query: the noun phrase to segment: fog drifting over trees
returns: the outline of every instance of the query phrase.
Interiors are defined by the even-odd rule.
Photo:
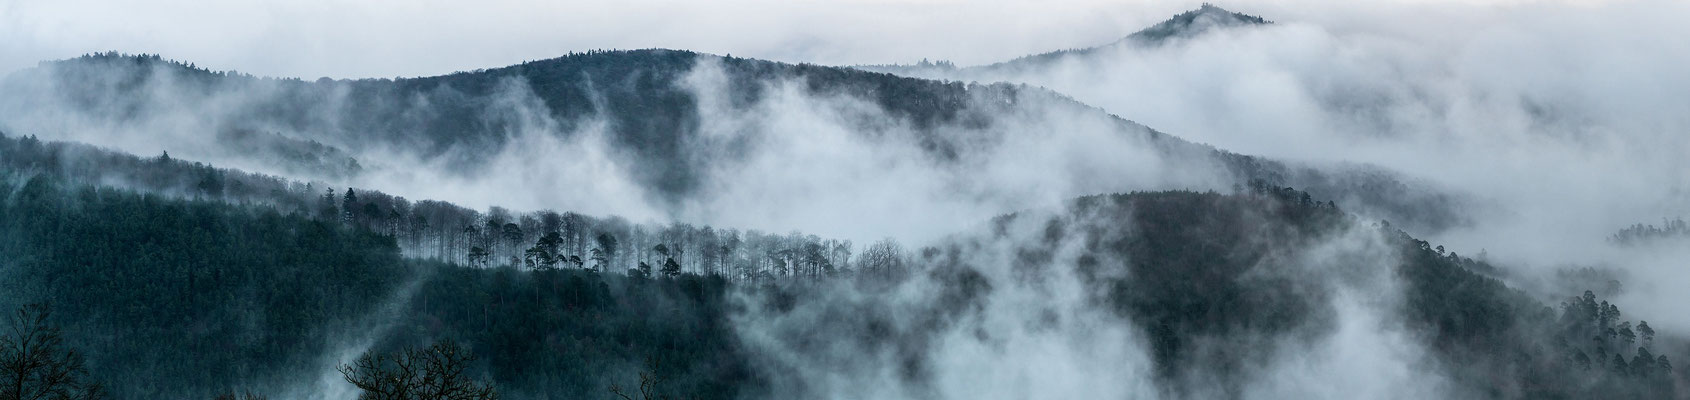
[[[1682,2],[1381,4],[1376,7],[1296,1],[1272,4],[918,4],[902,2],[784,5],[707,24],[719,11],[657,4],[583,5],[565,21],[616,20],[555,30],[591,33],[547,45],[538,19],[562,6],[496,2],[460,17],[474,27],[524,9],[535,15],[422,52],[418,47],[464,28],[425,29],[397,18],[451,19],[407,4],[382,14],[352,4],[326,21],[380,14],[357,25],[277,28],[275,55],[235,49],[267,35],[237,27],[225,37],[186,38],[174,30],[123,41],[110,38],[137,25],[116,24],[72,36],[51,23],[80,5],[0,4],[0,56],[30,56],[0,79],[0,311],[21,310],[0,332],[0,398],[60,386],[80,397],[461,398],[1499,398],[1685,398],[1690,319],[1684,318],[1690,182],[1690,87],[1677,71],[1690,62]],[[393,31],[359,37],[388,57],[348,56],[360,44],[299,45],[387,26]],[[204,11],[237,22],[257,19],[221,5]],[[291,21],[315,7],[287,6],[269,22]],[[465,49],[498,32],[515,44]],[[314,79],[315,75],[421,77]]]

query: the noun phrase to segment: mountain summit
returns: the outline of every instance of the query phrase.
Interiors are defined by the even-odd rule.
[[[1132,44],[1150,46],[1161,45],[1170,40],[1194,38],[1217,29],[1265,25],[1273,23],[1260,17],[1230,11],[1205,2],[1200,8],[1175,15],[1169,19],[1129,35],[1115,42],[1096,47],[1061,50],[1029,56],[987,66],[987,68],[1013,66],[1020,64],[1045,62],[1070,55],[1085,55],[1103,49]]]
[[[1121,40],[1124,41],[1137,41],[1151,43],[1158,42],[1170,38],[1180,38],[1193,37],[1217,28],[1244,26],[1264,25],[1273,23],[1260,17],[1229,11],[1205,2],[1200,8],[1179,14],[1161,23],[1139,31]]]
[[[1169,19],[1133,33],[1113,42],[1093,47],[1066,49],[1031,55],[986,65],[959,68],[947,62],[934,63],[924,60],[920,64],[906,65],[871,65],[854,67],[865,70],[928,78],[955,79],[960,77],[947,75],[954,72],[973,73],[987,73],[1009,71],[1020,71],[1045,65],[1068,56],[1085,56],[1104,50],[1130,45],[1145,46],[1159,46],[1171,40],[1194,38],[1218,29],[1249,27],[1273,24],[1261,17],[1230,11],[1206,2],[1200,8],[1175,15]]]

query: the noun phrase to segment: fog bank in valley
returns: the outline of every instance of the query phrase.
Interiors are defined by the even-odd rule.
[[[1690,166],[1681,155],[1690,152],[1690,83],[1675,71],[1690,61],[1690,46],[1675,38],[1690,34],[1673,16],[1690,12],[1682,2],[1623,1],[1586,3],[1527,2],[1505,6],[1410,5],[1303,7],[1296,3],[1226,5],[1230,10],[1265,16],[1273,24],[1213,29],[1202,35],[1150,45],[1122,44],[1045,62],[976,67],[912,69],[909,74],[941,79],[1021,82],[1047,87],[1171,133],[1231,150],[1287,159],[1374,163],[1474,195],[1495,206],[1474,208],[1475,224],[1431,237],[1466,255],[1485,253],[1491,260],[1526,270],[1523,282],[1571,265],[1633,269],[1632,281],[1690,283],[1690,276],[1659,265],[1664,258],[1681,260],[1666,249],[1614,248],[1605,240],[1620,228],[1689,214]],[[1680,294],[1651,291],[1635,298],[1674,298]]]
[[[862,21],[869,11],[775,7],[741,27],[658,24],[696,6],[649,14],[657,3],[610,6],[570,18],[607,17],[619,25],[568,28],[593,34],[544,45],[532,19],[512,22],[519,44],[468,53],[464,60],[502,60],[607,37],[641,37],[601,45],[687,47],[723,55],[663,51],[572,54],[555,63],[409,80],[302,80],[205,71],[142,56],[48,63],[0,79],[0,131],[81,142],[146,156],[158,154],[325,184],[486,209],[570,211],[660,224],[681,223],[852,239],[857,261],[839,264],[841,278],[732,280],[724,323],[761,384],[749,398],[1479,398],[1519,396],[1533,388],[1486,384],[1515,378],[1439,324],[1491,310],[1450,311],[1426,296],[1486,286],[1433,287],[1410,266],[1448,267],[1506,283],[1541,303],[1484,315],[1510,321],[1552,321],[1568,298],[1590,289],[1663,331],[1656,351],[1682,361],[1690,322],[1675,307],[1690,300],[1685,237],[1629,244],[1609,238],[1622,228],[1690,213],[1690,81],[1679,70],[1690,62],[1683,2],[1389,2],[1373,7],[1303,0],[1222,7],[1271,19],[1271,24],[1220,27],[1156,42],[1124,42],[1060,56],[987,64],[1045,50],[1112,42],[1132,30],[1096,21],[1145,26],[1196,4],[967,4],[892,2],[863,4],[872,10],[965,11],[933,22],[954,32],[903,43],[895,38],[931,30],[902,17],[861,28],[814,33],[806,29]],[[1298,198],[1295,190],[1238,185],[1248,174],[1224,159],[1239,153],[1386,180],[1306,179],[1345,188],[1350,198]],[[382,340],[420,286],[410,282],[366,320],[370,333],[327,344],[323,363],[343,362]],[[1414,203],[1463,217],[1442,225],[1387,220],[1388,206],[1366,203],[1370,191],[1459,201]],[[429,57],[412,63],[347,67],[292,61],[273,68],[350,75],[480,68]],[[4,24],[60,11],[46,4],[0,4],[0,36],[44,37],[58,32],[49,23]],[[861,67],[934,80],[911,80],[822,66],[766,63],[725,54],[824,64],[868,64],[949,58],[965,64]],[[188,58],[271,35],[288,39],[301,33],[279,29],[178,45]],[[1490,334],[1526,349],[1563,333],[1524,323]],[[62,45],[100,40],[71,37],[0,46],[0,56],[58,54]],[[1115,10],[1067,32],[1055,23],[1100,9]],[[292,394],[344,389],[331,373]],[[1020,24],[999,29],[1009,11],[1041,9]],[[242,64],[270,58],[234,52],[210,62]],[[349,48],[325,46],[277,54],[347,54]],[[999,32],[1042,32],[991,47]],[[951,53],[930,50],[942,39],[971,44]],[[1488,300],[1512,306],[1512,291],[1497,290]],[[616,278],[617,294],[648,281]],[[620,26],[661,26],[642,37]],[[1430,242],[1418,248],[1392,224]],[[501,3],[470,20],[503,15]],[[378,54],[411,55],[419,50],[403,46]]]

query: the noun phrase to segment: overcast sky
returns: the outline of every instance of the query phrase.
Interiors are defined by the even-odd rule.
[[[1022,0],[749,0],[688,1],[645,0],[583,1],[296,0],[292,1],[172,0],[137,2],[83,0],[0,0],[0,71],[13,71],[42,61],[110,50],[132,53],[154,53],[217,70],[235,70],[264,76],[352,78],[437,75],[461,70],[495,67],[593,49],[672,48],[786,61],[831,64],[907,63],[930,57],[975,65],[1048,50],[1106,43],[1201,4],[1199,0],[1068,0],[1057,2]],[[1363,2],[1316,0],[1216,1],[1221,7],[1278,20],[1309,22],[1336,30],[1416,30],[1430,36],[1457,36],[1443,26],[1464,25],[1512,9],[1549,6],[1589,6],[1590,0],[1381,0]]]

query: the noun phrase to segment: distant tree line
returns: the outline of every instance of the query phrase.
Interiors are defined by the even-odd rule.
[[[1621,245],[1639,245],[1658,240],[1690,238],[1690,224],[1680,218],[1676,218],[1668,220],[1663,220],[1660,226],[1649,224],[1636,224],[1620,230],[1609,237],[1608,242]]]

